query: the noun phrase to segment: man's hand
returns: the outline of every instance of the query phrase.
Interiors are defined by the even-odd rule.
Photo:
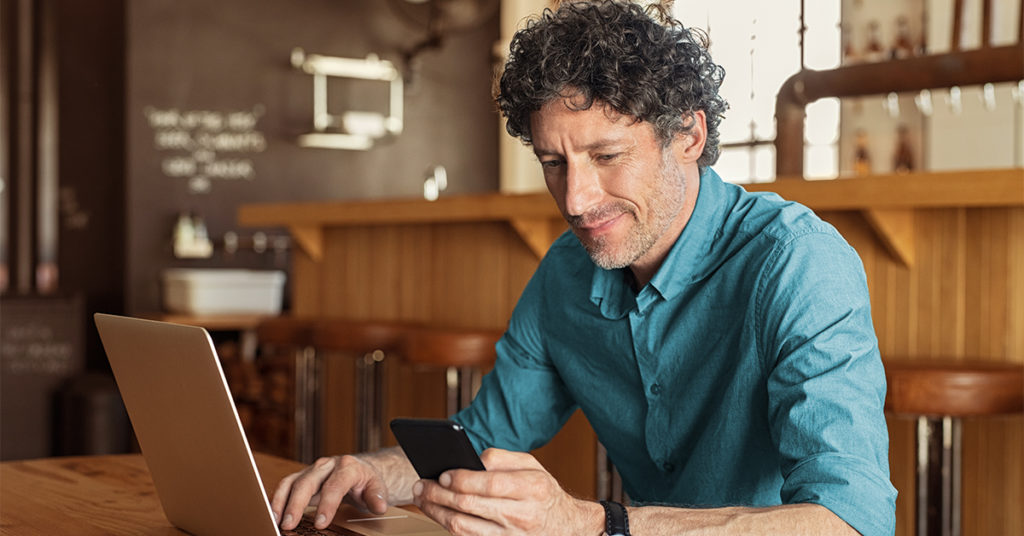
[[[388,493],[383,477],[376,467],[359,457],[346,455],[320,459],[302,471],[287,476],[279,484],[273,495],[271,503],[273,513],[280,522],[280,527],[285,530],[294,529],[298,524],[307,505],[317,505],[317,512],[314,521],[315,528],[322,529],[329,525],[343,500],[375,513],[384,513],[388,506]]]
[[[413,486],[414,503],[425,513],[457,536],[504,534],[542,535],[555,534],[600,534],[604,527],[603,508],[596,503],[580,500],[568,495],[532,455],[488,448],[480,457],[488,471],[452,470],[442,474],[438,481],[421,480]]]

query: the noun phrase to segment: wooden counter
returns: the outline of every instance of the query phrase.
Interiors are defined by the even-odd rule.
[[[745,186],[750,191],[774,191],[787,199],[803,202],[836,227],[860,253],[868,278],[875,326],[883,356],[1024,362],[1024,169],[879,176],[829,181],[788,180]],[[243,225],[288,227],[301,247],[292,260],[293,309],[296,314],[407,320],[451,326],[503,328],[516,301],[546,248],[565,226],[548,194],[528,195],[492,194],[443,198],[435,202],[415,200],[254,205],[242,207],[238,218]],[[964,422],[964,534],[1024,534],[1024,420],[1019,416]],[[578,416],[540,456],[571,489],[585,496],[594,493],[594,439],[585,421]],[[390,415],[443,413],[443,377],[395,366],[391,368]],[[912,422],[893,418],[890,422],[892,479],[900,491],[897,534],[911,534],[915,485]],[[344,422],[346,407],[336,394],[328,422]],[[345,449],[348,436],[338,431],[324,446],[330,452]],[[330,380],[344,386],[345,376],[336,370]]]
[[[187,533],[172,526],[163,512],[144,458],[138,454],[125,455],[65,457],[3,462],[0,466],[0,503],[3,507],[3,521],[0,525],[0,534],[13,536],[71,534],[86,536],[137,535],[141,534],[182,535]],[[284,476],[301,468],[299,463],[255,452],[254,457],[265,486],[271,491]]]

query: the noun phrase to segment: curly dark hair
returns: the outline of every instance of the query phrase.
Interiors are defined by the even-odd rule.
[[[687,132],[693,126],[692,111],[705,111],[707,126],[707,142],[698,163],[702,168],[714,164],[719,156],[719,124],[728,105],[717,93],[726,72],[709,57],[707,34],[690,29],[665,14],[663,9],[645,9],[638,5],[617,0],[598,0],[582,2],[564,2],[556,11],[546,10],[512,38],[509,57],[496,89],[495,101],[507,120],[506,131],[528,144],[532,142],[530,115],[552,99],[573,97],[572,104],[576,109],[588,109],[596,102],[607,105],[621,114],[651,123],[660,141],[666,146],[677,134]]]

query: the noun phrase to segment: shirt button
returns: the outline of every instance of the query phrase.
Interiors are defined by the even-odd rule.
[[[660,395],[662,391],[662,387],[657,383],[655,383],[650,386],[650,393],[655,396]]]
[[[670,473],[674,471],[675,470],[675,466],[671,463],[669,462],[665,462],[662,467],[665,472]]]

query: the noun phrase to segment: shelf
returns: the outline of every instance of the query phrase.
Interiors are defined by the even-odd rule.
[[[785,199],[799,202],[815,210],[905,209],[939,207],[969,207],[1024,206],[1024,169],[996,169],[992,170],[978,170],[875,175],[864,177],[829,180],[806,180],[782,178],[774,182],[743,185],[749,191],[773,191]]]
[[[817,181],[783,178],[774,182],[743,185],[748,191],[769,191],[777,193],[785,199],[798,202],[816,211],[860,211],[888,250],[906,267],[914,263],[913,238],[914,228],[912,211],[916,209],[946,207],[1024,207],[1024,169],[1001,169],[899,174]],[[279,226],[288,228],[299,245],[313,260],[319,261],[323,254],[324,229],[328,227],[363,226],[398,224],[429,224],[483,222],[507,222],[539,259],[566,226],[555,204],[547,193],[509,195],[491,193],[445,197],[433,202],[416,199],[257,204],[241,206],[238,215],[240,224],[250,226]]]
[[[323,228],[332,227],[401,224],[431,224],[481,222],[507,222],[537,257],[542,257],[550,245],[566,227],[556,206],[548,193],[510,195],[493,193],[486,194],[448,196],[435,201],[415,199],[353,201],[336,201],[248,205],[240,207],[238,219],[241,225],[256,226],[280,226],[287,227],[301,248],[316,262],[323,256]]]
[[[913,266],[915,259],[913,210],[925,208],[954,207],[1024,207],[1024,169],[1002,169],[879,175],[859,178],[818,181],[783,179],[770,183],[746,185],[747,191],[772,191],[786,199],[799,202],[817,211],[860,211],[888,252],[905,267]]]

